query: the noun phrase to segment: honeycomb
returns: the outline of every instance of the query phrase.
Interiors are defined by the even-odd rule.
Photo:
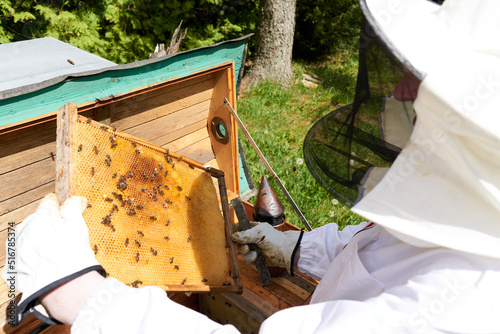
[[[76,157],[76,171],[73,194],[87,198],[89,205],[83,216],[89,228],[90,244],[99,262],[110,276],[132,286],[148,285],[157,286],[170,291],[196,291],[201,286],[220,286],[229,284],[227,279],[230,275],[223,219],[212,177],[209,172],[184,160],[179,155],[143,142],[112,128],[79,116],[75,126],[74,148]]]

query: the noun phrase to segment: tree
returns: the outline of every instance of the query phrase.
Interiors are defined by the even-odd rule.
[[[249,87],[258,82],[263,80],[267,80],[279,82],[285,85],[289,84],[293,77],[291,65],[294,33],[295,25],[295,16],[296,0],[261,0],[259,8],[259,25],[256,38],[257,44],[254,61],[245,80],[245,84]]]
[[[5,43],[50,36],[120,64],[148,58],[158,43],[164,43],[170,39],[180,20],[184,26],[189,28],[189,33],[183,41],[181,51],[212,44],[221,41],[243,36],[255,30],[257,19],[256,4],[254,0],[119,0],[0,0],[0,43]]]

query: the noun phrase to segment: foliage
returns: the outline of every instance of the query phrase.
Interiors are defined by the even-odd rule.
[[[317,60],[343,49],[357,47],[361,22],[361,12],[359,8],[358,0],[297,0],[296,19],[296,23],[293,55],[295,59]]]
[[[0,0],[0,43],[51,36],[117,63],[125,63],[148,58],[158,43],[168,43],[175,29],[182,19],[182,27],[188,27],[188,33],[181,46],[181,50],[204,46],[256,32],[258,17],[258,0],[103,0]],[[338,50],[357,44],[360,16],[357,0],[297,0],[295,39],[294,44],[294,58],[317,59]],[[253,54],[255,39],[250,39],[249,54]]]
[[[251,0],[173,0],[169,1],[157,0],[148,0],[142,1],[128,0],[0,0],[0,43],[50,36],[118,63],[125,63],[148,58],[158,43],[168,43],[175,29],[182,19],[184,27],[188,27],[188,34],[181,46],[181,50],[208,45],[224,40],[238,37],[256,30],[256,3]]]
[[[318,185],[303,162],[302,146],[306,133],[314,123],[329,112],[335,109],[336,105],[352,103],[357,72],[357,56],[355,52],[341,53],[326,62],[315,64],[294,63],[295,82],[287,89],[283,89],[280,85],[269,82],[258,84],[239,97],[238,104],[238,113],[260,149],[310,224],[315,228],[330,222],[336,222],[342,227],[346,225],[359,223],[363,219],[351,212],[341,204],[336,203],[325,190]],[[244,135],[240,134],[240,140],[244,150],[251,175],[257,187],[262,176],[266,175],[279,198],[284,205],[288,221],[298,226],[304,226],[274,180],[261,162]],[[315,89],[305,87],[301,81],[303,73],[319,75],[324,81]]]

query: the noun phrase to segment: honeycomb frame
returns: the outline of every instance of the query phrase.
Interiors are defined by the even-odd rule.
[[[234,242],[230,240],[231,224],[223,172],[209,167],[164,148],[152,144],[108,126],[77,114],[76,105],[69,104],[58,110],[57,157],[57,168],[56,192],[61,201],[73,194],[87,198],[89,205],[83,215],[89,229],[90,246],[94,251],[97,259],[109,275],[133,287],[156,286],[170,292],[242,292]],[[213,183],[218,183],[220,203]]]

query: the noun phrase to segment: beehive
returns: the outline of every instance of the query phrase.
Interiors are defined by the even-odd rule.
[[[108,274],[134,287],[145,285],[160,287],[168,291],[212,291],[216,288],[229,291],[239,289],[232,278],[226,242],[225,222],[214,185],[214,177],[222,173],[163,148],[159,147],[77,114],[76,108],[70,105],[58,114],[58,175],[62,176],[56,188],[61,199],[75,194],[87,198],[89,205],[83,216],[89,228],[90,245],[94,250],[98,262],[103,266]],[[224,192],[224,186],[218,190]]]
[[[0,242],[6,243],[9,226],[18,224],[35,211],[40,201],[47,193],[55,191],[56,175],[56,161],[59,157],[56,148],[56,111],[69,101],[75,103],[79,114],[110,126],[114,126],[128,134],[183,155],[186,161],[190,158],[224,172],[224,178],[227,194],[227,199],[218,198],[220,206],[226,204],[246,189],[239,170],[238,143],[235,123],[224,104],[226,97],[236,109],[236,83],[242,72],[246,50],[245,46],[249,35],[242,38],[167,56],[113,67],[45,81],[40,84],[0,93],[0,176],[3,191],[0,195]],[[0,333],[21,333],[39,331],[43,323],[32,315],[15,328],[10,326],[9,308],[13,301],[8,292],[10,287],[1,281],[0,316]],[[184,286],[176,282],[179,291],[233,291],[242,291],[236,284],[228,286],[200,285],[188,287],[189,279]],[[42,332],[69,332],[68,328],[53,327]],[[178,301],[187,294],[174,292],[168,295]],[[231,276],[233,283],[239,274],[231,262]],[[5,263],[7,256],[5,247],[0,252],[1,263]],[[199,294],[193,294],[190,298],[197,299]],[[16,291],[16,301],[21,295]]]

